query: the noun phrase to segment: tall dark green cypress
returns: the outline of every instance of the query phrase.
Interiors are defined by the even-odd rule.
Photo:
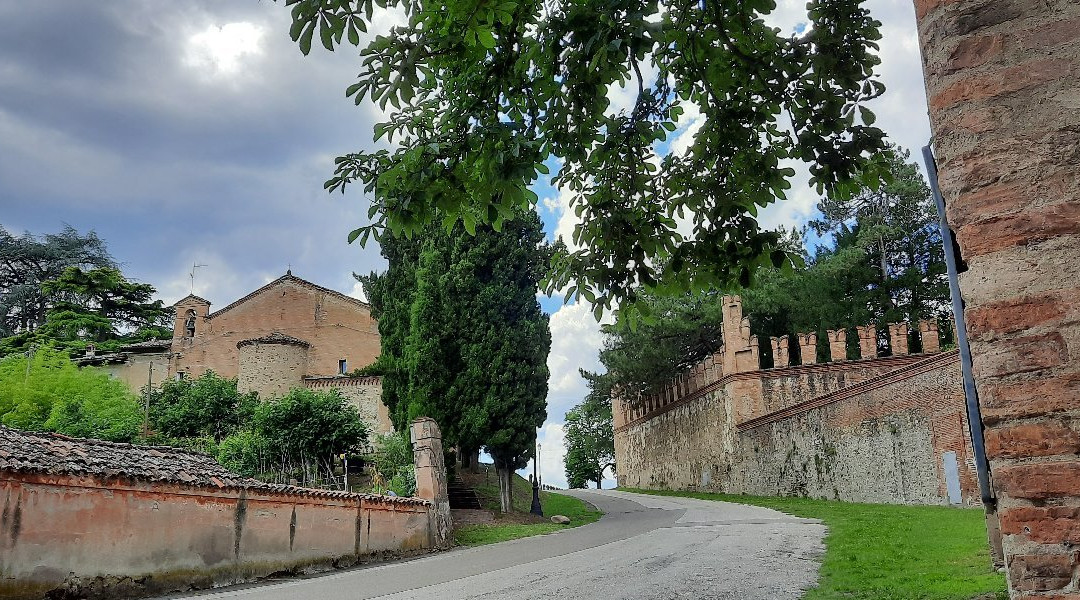
[[[482,225],[470,236],[460,225],[450,232],[432,228],[418,241],[386,240],[383,252],[391,263],[386,273],[363,278],[383,337],[380,371],[384,373],[384,398],[399,429],[418,415],[434,418],[443,430],[446,443],[468,454],[483,448],[494,458],[503,492],[503,510],[510,510],[510,483],[513,471],[523,466],[533,454],[536,430],[546,418],[547,358],[551,342],[547,316],[541,310],[535,294],[550,257],[538,215],[528,212],[504,224],[500,232]]]

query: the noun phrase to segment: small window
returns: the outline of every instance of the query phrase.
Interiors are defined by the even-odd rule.
[[[186,337],[194,337],[195,332],[196,320],[196,315],[195,310],[189,309],[186,314],[185,327],[185,331]]]
[[[347,373],[347,359],[340,359],[338,362],[339,374],[343,375]]]
[[[178,381],[186,379],[186,377],[187,373],[182,371],[176,373],[176,380]]]

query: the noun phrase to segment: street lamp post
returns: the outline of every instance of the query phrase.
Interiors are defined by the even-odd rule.
[[[530,512],[535,515],[539,516],[543,516],[543,513],[539,497],[540,481],[538,467],[541,446],[538,442],[536,445],[536,451],[534,455],[534,473],[532,478],[533,492],[532,502]]]

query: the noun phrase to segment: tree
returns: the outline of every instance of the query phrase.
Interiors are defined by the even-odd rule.
[[[168,438],[184,438],[207,437],[220,442],[228,436],[249,425],[254,415],[258,400],[257,395],[253,392],[242,394],[237,391],[237,380],[222,378],[212,371],[208,371],[196,379],[165,380],[159,389],[150,391],[150,423],[157,433]]]
[[[862,301],[881,323],[939,317],[947,313],[948,284],[936,209],[928,186],[907,152],[894,148],[887,162],[892,181],[877,189],[863,189],[848,199],[824,198],[818,207],[824,216],[810,223],[819,235],[832,233],[836,249],[853,248],[865,255],[864,265],[873,265],[877,272],[864,274],[867,291]]]
[[[588,481],[596,481],[596,488],[600,489],[605,470],[615,470],[614,439],[611,402],[612,376],[605,374],[599,375],[581,371],[588,384],[590,390],[584,401],[565,414],[565,430],[566,452],[564,463],[569,488],[583,488]]]
[[[429,416],[439,423],[448,446],[457,446],[466,456],[483,447],[494,458],[502,489],[502,509],[510,511],[511,475],[532,456],[535,432],[546,416],[547,356],[551,344],[548,322],[535,298],[548,255],[539,217],[527,212],[503,224],[500,232],[489,226],[478,226],[473,237],[460,226],[449,232],[433,226],[417,245],[389,237],[383,248],[391,264],[386,274],[363,278],[380,323],[383,339],[382,354],[390,389],[384,388],[384,398],[399,429],[418,416]]]
[[[756,266],[785,262],[776,233],[762,230],[755,218],[758,209],[784,197],[797,164],[806,165],[816,188],[843,198],[860,182],[874,187],[883,174],[879,160],[883,137],[865,103],[884,92],[874,73],[879,25],[858,0],[810,0],[805,34],[786,38],[762,18],[776,8],[773,0],[621,0],[611,3],[528,1],[481,4],[464,0],[377,3],[405,13],[408,23],[361,43],[372,17],[373,0],[284,0],[292,9],[291,36],[307,54],[316,35],[328,51],[345,42],[363,47],[360,79],[345,91],[359,104],[367,99],[395,110],[374,129],[376,139],[398,140],[394,149],[351,153],[337,159],[335,174],[324,186],[333,192],[358,181],[372,197],[371,224],[352,231],[349,240],[419,235],[436,222],[450,229],[460,222],[471,235],[480,223],[498,228],[538,200],[528,186],[557,163],[554,184],[573,193],[572,208],[582,218],[574,233],[575,251],[563,250],[553,258],[545,289],[568,289],[568,296],[584,297],[600,311],[636,298],[640,289],[671,293],[722,287],[738,280],[745,284]],[[700,111],[699,127],[687,152],[659,155],[668,134],[679,127],[689,106]],[[607,94],[617,85],[637,91],[631,110],[615,111]]]
[[[8,426],[26,430],[59,432],[67,435],[127,442],[132,441],[138,435],[142,421],[142,411],[136,399],[124,383],[94,368],[77,368],[63,352],[45,347],[31,353],[11,355],[0,360],[0,422]]]
[[[52,341],[55,345],[73,350],[80,350],[92,342],[103,349],[113,349],[130,342],[171,335],[167,320],[168,312],[160,300],[151,300],[155,290],[153,286],[128,281],[119,269],[106,267],[85,271],[77,267],[68,267],[57,278],[44,281],[42,290],[52,303],[46,314],[46,322],[35,331],[37,337]]]
[[[253,430],[264,439],[268,455],[263,458],[266,465],[277,465],[280,473],[298,472],[305,482],[315,479],[318,474],[332,474],[335,455],[356,452],[368,441],[369,432],[356,407],[350,405],[338,391],[320,392],[297,387],[284,396],[259,403],[255,409]]]
[[[41,287],[44,282],[58,278],[69,267],[88,269],[115,267],[104,242],[92,231],[84,235],[66,225],[59,233],[40,236],[25,233],[21,236],[14,236],[0,226],[0,338],[29,333],[44,324],[51,300]]]
[[[788,254],[803,257],[804,265],[759,269],[751,286],[729,288],[728,293],[740,293],[754,336],[783,336],[815,330],[823,340],[826,330],[877,324],[881,330],[890,322],[943,318],[948,311],[949,293],[936,215],[930,194],[915,165],[904,161],[906,155],[899,153],[889,160],[890,183],[878,189],[862,188],[846,202],[826,198],[820,203],[824,216],[811,224],[826,239],[810,257],[802,247],[802,232],[781,232]],[[614,325],[605,327],[606,339],[600,357],[628,401],[658,390],[676,374],[721,348],[722,306],[720,293],[701,292],[676,296],[662,296],[641,292],[639,309],[652,315],[650,322],[632,326],[628,319],[619,318]],[[858,352],[858,336],[848,335],[849,358]],[[769,344],[758,346],[765,365],[772,358]],[[818,361],[827,359],[828,345],[818,343]],[[798,346],[792,345],[792,365],[802,361]],[[885,248],[883,272],[881,248]]]

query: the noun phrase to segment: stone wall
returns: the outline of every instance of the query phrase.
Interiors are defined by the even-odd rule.
[[[322,391],[337,389],[353,406],[357,407],[364,421],[372,427],[372,431],[377,434],[384,434],[393,433],[394,429],[390,418],[389,411],[381,399],[382,390],[381,378],[376,376],[360,377],[331,377],[307,378],[303,382],[307,388]]]
[[[372,554],[430,549],[429,504],[421,500],[310,491],[271,492],[106,480],[93,477],[0,473],[0,494],[7,517],[0,528],[0,596],[7,598],[39,598],[51,590],[68,588],[79,597],[116,597],[153,594],[248,581],[278,572],[306,572],[350,565]]]
[[[140,393],[150,379],[154,387],[160,386],[163,381],[168,378],[170,361],[166,353],[155,353],[137,354],[131,353],[124,362],[108,363],[98,367],[113,377],[122,381],[135,393]]]
[[[243,343],[239,348],[239,368],[237,376],[237,388],[240,393],[257,392],[262,399],[266,399],[285,396],[292,388],[304,387],[304,376],[307,370],[309,348],[306,344],[252,341]]]
[[[961,497],[953,502],[977,503],[979,499],[963,408],[963,394],[957,355],[953,352],[932,357],[922,357],[897,369],[893,360],[861,369],[876,376],[859,378],[858,384],[844,377],[846,370],[829,372],[826,365],[812,365],[787,369],[800,372],[768,378],[768,370],[727,378],[695,395],[639,420],[625,424],[615,431],[619,486],[702,490],[765,495],[795,495],[863,502],[939,504],[949,503],[945,461],[954,454]],[[782,389],[781,398],[769,402],[785,408],[747,420],[737,420],[740,386],[767,380],[765,396]],[[819,395],[803,395],[815,385],[820,386]]]
[[[964,270],[960,277],[976,384],[985,427],[986,446],[996,493],[1010,590],[1014,598],[1080,597],[1080,432],[1080,222],[1080,72],[1080,4],[1074,0],[1024,2],[1017,0],[914,0],[941,188]]]

